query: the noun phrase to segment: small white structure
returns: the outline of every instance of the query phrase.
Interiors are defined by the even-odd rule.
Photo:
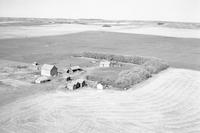
[[[106,60],[102,60],[99,65],[101,67],[110,67],[111,63],[111,62]]]
[[[58,74],[57,67],[54,65],[44,64],[41,68],[41,75],[44,76],[56,76]]]
[[[51,79],[47,77],[43,76],[40,77],[35,80],[35,83],[40,84],[40,83],[44,83],[50,81],[51,81]]]
[[[103,90],[104,88],[104,86],[100,83],[97,84],[97,89],[99,90]]]

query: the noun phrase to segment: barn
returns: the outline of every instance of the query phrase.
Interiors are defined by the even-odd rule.
[[[58,73],[57,67],[54,65],[44,64],[41,68],[41,75],[44,76],[56,76]]]

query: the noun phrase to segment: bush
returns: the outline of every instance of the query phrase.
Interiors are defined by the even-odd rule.
[[[158,73],[163,70],[167,69],[169,66],[167,63],[161,60],[150,60],[148,61],[147,61],[143,64],[142,65],[144,68],[152,74],[154,74]]]
[[[141,67],[135,66],[135,67],[129,70],[127,70],[120,72],[118,78],[115,82],[115,87],[122,88],[128,88],[132,85],[136,84],[145,80],[151,77],[150,71],[149,73],[146,69],[145,69]]]
[[[101,77],[97,75],[93,76],[95,75],[87,75],[86,78],[87,80],[100,82],[101,83],[105,85],[109,85],[113,86],[115,84],[113,84],[115,81],[111,79],[105,77]]]

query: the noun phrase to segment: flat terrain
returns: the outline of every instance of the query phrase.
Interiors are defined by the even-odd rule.
[[[195,71],[200,69],[200,40],[199,31],[200,24],[190,24],[166,22],[159,22],[160,26],[157,25],[158,22],[131,22],[127,21],[119,22],[99,20],[69,20],[31,19],[0,18],[0,133],[104,133],[200,133],[200,71]],[[54,78],[51,82],[43,84],[35,84],[31,83],[40,75],[39,71],[34,68],[30,67],[35,60],[41,64],[46,63],[56,64],[61,72],[71,65],[79,65],[86,68],[90,73],[97,64],[88,59],[71,57],[72,53],[89,52],[96,52],[113,54],[128,55],[153,56],[166,60],[172,67],[158,74],[126,91],[112,90],[97,90],[93,88],[85,88],[74,91],[66,91],[65,86],[65,81],[61,75]],[[105,23],[113,25],[111,27],[101,27]],[[110,72],[110,76],[114,77],[116,73]]]
[[[155,25],[134,24],[126,25],[117,25],[110,27],[102,27],[103,23],[101,24],[72,24],[48,24],[44,25],[44,24],[39,25],[34,25],[34,24],[27,26],[26,23],[18,26],[12,23],[9,23],[9,26],[2,26],[0,22],[0,39],[11,38],[26,38],[33,37],[59,35],[75,33],[83,32],[88,31],[105,31],[109,32],[130,33],[137,34],[156,35],[172,37],[193,38],[200,38],[200,25],[196,30],[193,26],[193,28],[184,28],[166,27]]]
[[[186,68],[200,70],[200,39],[178,38],[147,35],[130,34],[110,32],[91,31],[89,32],[83,32],[74,34],[54,36],[42,37],[29,38],[7,39],[0,39],[0,58],[5,59],[26,62],[30,62],[37,61],[42,63],[55,62],[61,59],[65,59],[66,55],[73,53],[77,53],[85,51],[101,52],[117,54],[128,55],[155,56],[154,57],[161,58],[169,62],[172,67]]]
[[[0,113],[0,132],[3,133],[23,133],[21,132],[30,133],[40,132],[45,133],[53,133],[57,132],[62,133],[70,132],[77,133],[88,133],[92,132],[99,133],[132,133],[133,131],[136,133],[196,133],[200,132],[200,101],[199,97],[200,93],[200,72],[181,69],[168,69],[149,80],[127,91],[99,91],[91,89],[84,89],[71,92],[64,92],[60,91],[32,96],[20,99],[1,108]]]

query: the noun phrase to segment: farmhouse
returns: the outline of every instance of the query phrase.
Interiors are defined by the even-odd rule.
[[[120,67],[123,66],[119,63],[115,61],[112,61],[102,60],[99,65],[101,67]]]
[[[111,63],[111,62],[106,60],[102,60],[102,62],[101,60],[99,66],[102,67],[110,67]]]
[[[78,71],[82,71],[83,69],[79,66],[74,66],[70,67],[68,70],[67,68],[67,73],[73,73]]]
[[[44,76],[56,76],[58,74],[57,67],[54,65],[44,64],[41,68],[41,75]]]

